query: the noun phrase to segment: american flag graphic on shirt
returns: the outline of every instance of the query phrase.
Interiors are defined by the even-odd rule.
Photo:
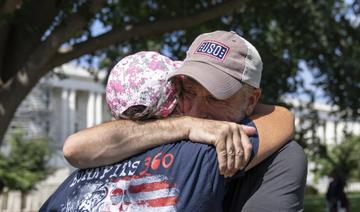
[[[86,211],[117,212],[130,211],[161,212],[176,211],[176,205],[178,194],[179,193],[175,185],[169,182],[168,178],[163,175],[151,175],[149,176],[134,176],[115,178],[110,179],[108,182],[101,185],[97,185],[92,183],[87,186],[81,186],[81,191],[76,194],[77,198],[69,199],[64,211]]]
[[[120,211],[135,211],[141,209],[141,211],[155,211],[159,212],[164,211],[176,211],[175,206],[177,198],[177,191],[174,185],[171,185],[168,181],[167,177],[160,175],[153,175],[155,176],[133,177],[128,177],[113,179],[112,186],[114,186],[110,192],[110,195],[109,195],[112,205],[117,205]]]

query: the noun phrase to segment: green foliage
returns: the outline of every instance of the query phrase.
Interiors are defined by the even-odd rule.
[[[320,176],[325,176],[329,174],[334,168],[346,178],[344,179],[355,180],[360,180],[360,136],[349,135],[345,137],[344,141],[339,144],[327,148],[331,148],[327,152],[326,156],[322,157],[317,160],[318,164],[314,171]]]
[[[6,154],[0,154],[0,190],[1,192],[4,186],[11,190],[19,190],[23,192],[27,192],[34,188],[35,184],[40,181],[46,178],[53,170],[46,165],[51,155],[51,151],[48,145],[48,140],[44,139],[40,139],[24,140],[22,132],[15,132],[12,136],[9,142],[10,147],[10,151]]]
[[[314,186],[310,185],[306,185],[305,190],[305,195],[315,195],[319,193],[318,191]]]

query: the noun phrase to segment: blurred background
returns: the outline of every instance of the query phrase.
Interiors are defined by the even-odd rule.
[[[261,88],[263,92],[261,102],[286,106],[296,114],[296,139],[304,148],[309,160],[307,186],[305,200],[305,211],[325,211],[325,195],[331,182],[339,181],[350,203],[350,211],[360,211],[360,63],[360,2],[356,0],[271,0],[267,1],[255,0],[168,1],[162,0],[74,0],[0,0],[0,211],[37,211],[39,207],[74,168],[67,164],[62,155],[62,145],[67,136],[79,130],[110,120],[104,97],[104,88],[109,70],[116,62],[125,56],[143,50],[153,50],[177,60],[183,60],[190,43],[201,33],[217,30],[233,30],[247,39],[258,49],[264,64]]]

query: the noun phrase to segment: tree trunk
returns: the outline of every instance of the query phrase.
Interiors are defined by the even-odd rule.
[[[81,32],[86,26],[88,22],[102,7],[107,0],[98,0],[96,1],[88,1],[81,6],[76,13],[70,15],[59,25],[52,32],[45,41],[40,42],[41,39],[34,39],[36,41],[33,45],[27,44],[31,46],[31,54],[23,49],[26,43],[20,45],[19,50],[13,51],[13,56],[8,59],[9,66],[0,66],[0,68],[5,68],[5,70],[0,69],[0,146],[2,142],[9,125],[18,107],[42,76],[56,66],[51,61],[61,45],[76,35],[76,33]],[[49,18],[45,21],[47,30],[49,23],[57,13],[58,9],[57,7],[54,12],[50,12]],[[27,32],[21,33],[19,37],[23,39]],[[19,58],[23,58],[23,61],[19,61]],[[36,28],[41,28],[38,24]],[[70,58],[67,62],[75,58]],[[30,39],[26,39],[23,41],[27,41]],[[14,45],[19,43],[16,41]],[[21,57],[21,53],[23,53],[23,57]],[[32,5],[36,5],[34,2]]]
[[[39,71],[35,73],[33,72],[30,74],[25,73],[23,74],[19,73],[11,79],[5,85],[0,87],[0,145],[1,145],[5,134],[12,119],[18,107],[42,76]]]

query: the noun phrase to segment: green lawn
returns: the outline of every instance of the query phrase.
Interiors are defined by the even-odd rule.
[[[307,212],[326,212],[325,205],[325,201],[324,196],[318,195],[307,195],[305,196],[304,205],[304,211]],[[360,211],[360,194],[348,194],[348,197],[350,201],[351,206],[350,211]]]

